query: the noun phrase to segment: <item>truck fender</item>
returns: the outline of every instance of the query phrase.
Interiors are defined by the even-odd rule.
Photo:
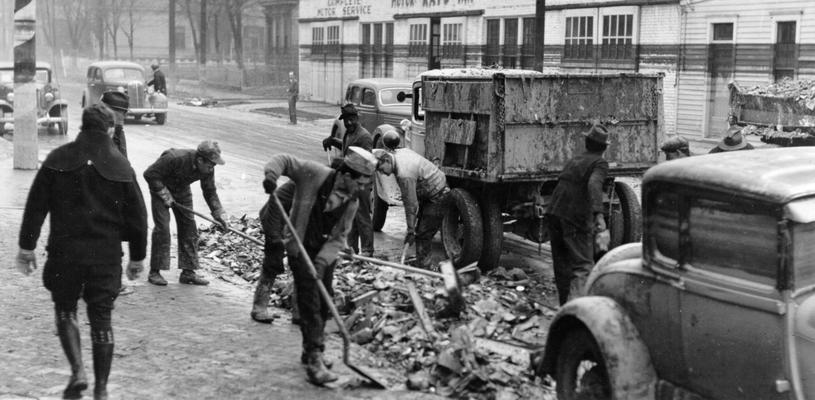
[[[55,108],[59,108],[63,107],[67,108],[68,106],[68,102],[63,99],[56,99],[58,100],[54,100],[54,101],[49,108],[49,115],[51,115],[51,111]],[[61,114],[58,116],[62,116]],[[67,116],[68,115],[64,116],[67,117]]]
[[[619,304],[611,298],[596,296],[585,296],[568,302],[559,311],[551,323],[543,356],[539,353],[532,355],[531,366],[539,376],[554,375],[556,368],[558,355],[563,339],[576,329],[587,329],[597,343],[603,355],[612,389],[612,399],[654,399],[657,380],[657,376],[650,359],[649,351],[640,337],[636,327]]]
[[[13,106],[6,101],[4,100],[0,100],[0,110],[4,111],[5,112],[13,112]]]

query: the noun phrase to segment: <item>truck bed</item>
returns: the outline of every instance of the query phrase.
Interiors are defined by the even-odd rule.
[[[611,144],[605,154],[610,164],[610,176],[635,175],[656,164],[658,157],[658,144],[663,136],[662,75],[654,74],[576,75],[549,75],[532,71],[510,70],[479,70],[474,74],[422,74],[424,119],[428,134],[425,142],[427,159],[439,159],[443,171],[449,176],[493,182],[539,181],[556,177],[569,159],[583,150],[583,133],[595,120],[606,123],[611,133]]]
[[[761,136],[762,141],[782,146],[810,146],[815,145],[815,81],[805,80],[785,80],[780,82],[762,86],[743,87],[734,81],[729,83],[729,99],[730,115],[736,125],[743,127],[743,133]]]

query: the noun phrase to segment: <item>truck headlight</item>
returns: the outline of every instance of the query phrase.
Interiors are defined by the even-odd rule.
[[[9,92],[6,97],[7,101],[12,102],[13,102],[14,97],[14,93],[13,92]]]
[[[122,86],[118,86],[116,90],[121,93],[126,93],[126,91],[124,87]]]
[[[51,93],[49,92],[45,94],[44,97],[47,102],[50,102],[54,100],[54,95]]]

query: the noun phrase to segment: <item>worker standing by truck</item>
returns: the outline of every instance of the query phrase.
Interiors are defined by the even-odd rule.
[[[604,126],[595,124],[585,134],[585,152],[569,160],[560,174],[546,213],[550,234],[550,241],[556,285],[560,304],[565,304],[569,299],[583,295],[583,287],[594,262],[594,252],[593,239],[602,239],[607,250],[609,238],[603,212],[603,186],[610,164],[602,157],[609,143],[609,132]]]

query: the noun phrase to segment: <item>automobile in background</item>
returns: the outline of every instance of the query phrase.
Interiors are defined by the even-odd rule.
[[[162,125],[166,122],[168,103],[165,95],[146,86],[144,67],[136,63],[121,61],[102,61],[92,63],[87,70],[86,77],[87,83],[82,95],[81,106],[85,107],[99,102],[103,93],[107,91],[121,91],[129,96],[129,109],[127,115],[139,120],[143,117],[154,118],[157,124]]]
[[[815,398],[815,180],[815,147],[800,147],[723,153],[669,161],[653,167],[644,175],[642,188],[643,218],[643,241],[614,248],[595,265],[585,286],[587,296],[568,301],[557,313],[550,326],[544,353],[532,355],[532,366],[539,375],[554,377],[559,399],[593,398],[606,399],[728,399],[801,400]]]
[[[58,83],[54,81],[53,71],[48,63],[36,62],[34,82],[36,86],[36,110],[38,127],[47,128],[51,133],[67,134],[68,126],[68,103],[61,96]],[[0,62],[0,135],[13,132],[14,128],[14,64],[10,62]]]

